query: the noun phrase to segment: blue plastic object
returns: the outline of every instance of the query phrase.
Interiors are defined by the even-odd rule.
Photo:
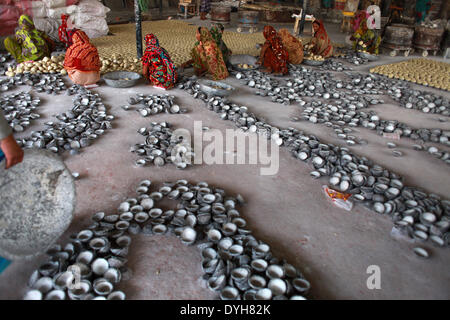
[[[11,261],[8,260],[0,256],[0,274],[10,265]],[[0,163],[5,157],[5,156],[1,149],[0,150]]]
[[[0,275],[11,263],[12,262],[2,257],[0,257]]]

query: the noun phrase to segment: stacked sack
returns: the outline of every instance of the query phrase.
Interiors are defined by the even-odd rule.
[[[34,16],[33,20],[37,29],[43,31],[54,40],[59,40],[58,33],[58,29],[61,23],[61,14],[71,14],[75,12],[77,7],[76,5],[80,0],[42,0],[46,11],[45,17],[38,17]]]
[[[40,30],[44,31],[49,34],[52,38],[57,39],[57,31],[61,18],[56,16],[58,12],[66,13],[67,12],[76,12],[76,5],[80,0],[0,0],[0,36],[7,36],[13,34],[17,26],[20,15],[25,14],[31,17],[35,23],[36,27]],[[55,25],[56,27],[56,34],[55,31]]]
[[[91,38],[106,36],[109,30],[106,21],[106,15],[110,10],[101,3],[100,0],[4,0],[0,0],[0,36],[5,36],[13,34],[17,25],[18,20],[21,14],[28,14],[33,20],[37,29],[43,31],[53,39],[58,41],[58,29],[61,23],[61,14],[69,14],[74,27],[83,30]]]
[[[87,34],[89,38],[95,38],[107,35],[109,30],[106,20],[106,14],[111,10],[105,6],[98,0],[81,0],[76,7],[76,11],[70,15],[73,22],[74,27],[83,30]]]

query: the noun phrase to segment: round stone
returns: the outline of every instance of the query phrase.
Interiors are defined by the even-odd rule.
[[[0,193],[0,213],[2,229],[0,227],[0,255],[11,260],[36,256],[45,251],[66,231],[72,221],[75,202],[75,192],[74,179],[62,160],[51,152],[47,150],[26,149],[23,162],[5,170],[2,162],[0,166],[0,179],[4,188]]]

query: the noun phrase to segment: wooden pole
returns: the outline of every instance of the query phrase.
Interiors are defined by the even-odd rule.
[[[299,33],[300,35],[303,34],[305,21],[306,16],[306,12],[308,5],[308,0],[303,0],[302,3],[302,14],[299,29]]]
[[[134,0],[135,14],[136,35],[136,39],[137,57],[140,59],[142,56],[142,32],[141,17],[141,13],[139,5],[139,0]]]

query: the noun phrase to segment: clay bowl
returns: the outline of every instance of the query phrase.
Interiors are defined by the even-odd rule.
[[[123,71],[113,71],[115,72],[110,72],[105,74],[103,77],[107,85],[112,87],[119,88],[126,88],[131,87],[137,84],[137,83],[141,77],[141,75],[137,73],[133,72]]]

